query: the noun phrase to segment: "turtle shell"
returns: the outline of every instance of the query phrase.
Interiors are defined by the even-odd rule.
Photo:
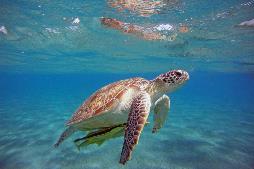
[[[67,126],[73,125],[88,119],[92,117],[100,115],[112,109],[115,104],[113,104],[117,101],[121,100],[122,97],[127,90],[131,88],[136,88],[140,90],[144,90],[149,83],[149,81],[145,79],[141,78],[130,78],[132,79],[128,79],[115,82],[108,85],[98,90],[93,94],[86,100],[84,102],[77,110],[66,124]]]

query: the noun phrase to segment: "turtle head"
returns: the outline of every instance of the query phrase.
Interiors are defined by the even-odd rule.
[[[189,80],[189,75],[186,71],[182,70],[172,70],[170,71],[160,75],[154,80],[158,85],[160,89],[163,93],[167,93],[171,92],[175,90],[184,84]]]

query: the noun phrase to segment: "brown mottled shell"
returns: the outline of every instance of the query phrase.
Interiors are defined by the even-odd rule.
[[[141,78],[130,78],[132,79],[128,79],[119,81],[112,83],[98,90],[86,100],[85,101],[78,109],[73,115],[72,117],[67,123],[68,127],[70,125],[76,124],[82,121],[101,114],[110,110],[113,106],[115,102],[115,101],[120,100],[123,95],[128,89],[132,88],[136,88],[140,90],[144,90],[149,83],[149,81],[148,80]]]

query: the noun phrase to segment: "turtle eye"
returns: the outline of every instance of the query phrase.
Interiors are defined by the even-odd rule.
[[[182,75],[182,73],[178,71],[175,72],[175,73],[178,77]]]

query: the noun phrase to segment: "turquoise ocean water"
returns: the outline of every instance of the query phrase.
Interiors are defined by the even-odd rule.
[[[143,16],[130,10],[121,10],[111,7],[107,1],[46,1],[12,1],[0,0],[0,139],[0,169],[99,169],[103,168],[158,169],[254,169],[254,163],[254,32],[254,27],[237,27],[241,22],[250,20],[254,18],[254,1],[225,0],[205,1],[192,0],[188,1],[163,1],[166,5],[158,9],[158,14]],[[52,147],[65,127],[64,124],[87,97],[102,86],[115,81],[138,76],[150,79],[171,69],[184,69],[190,73],[190,80],[179,90],[171,94],[171,109],[165,125],[157,134],[151,134],[153,119],[149,117],[150,124],[146,126],[136,147],[131,159],[124,167],[118,163],[124,138],[118,138],[107,142],[100,146],[93,145],[78,151],[72,141],[78,137],[85,136],[82,132],[75,134],[56,149]],[[162,24],[170,24],[176,27],[182,24],[189,26],[189,33],[177,33],[175,41],[149,41],[102,26],[99,18],[104,16],[114,18],[126,22],[146,26]],[[79,23],[72,22],[78,17]]]

